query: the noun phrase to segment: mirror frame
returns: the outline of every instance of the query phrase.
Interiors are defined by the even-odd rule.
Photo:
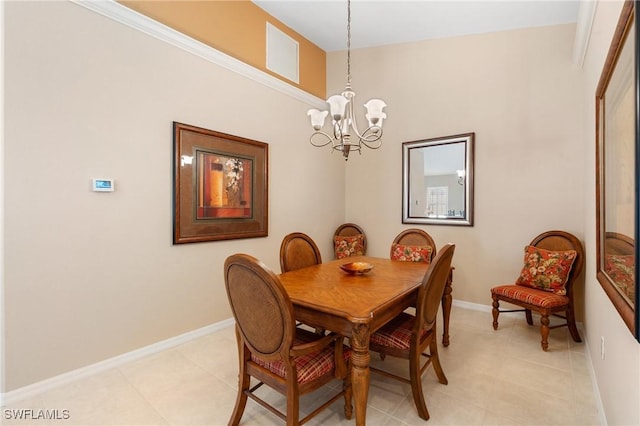
[[[639,328],[639,321],[637,308],[639,301],[637,270],[638,258],[638,245],[633,242],[638,241],[640,228],[638,220],[638,193],[639,183],[638,162],[640,150],[639,139],[640,123],[638,113],[639,92],[638,41],[638,22],[633,1],[627,0],[623,6],[596,91],[596,223],[597,279],[627,326],[636,339],[640,341]],[[635,296],[632,307],[626,298],[620,292],[610,276],[605,271],[605,243],[607,235],[615,235],[615,229],[607,231],[605,224],[606,214],[613,214],[612,208],[608,212],[606,206],[605,153],[605,127],[613,120],[612,115],[605,110],[605,99],[608,93],[612,96],[615,86],[609,92],[609,84],[617,65],[620,54],[628,40],[635,40],[635,47],[633,53],[633,64],[635,68],[630,77],[632,79],[634,104],[633,124],[635,128],[633,132],[635,153],[633,168],[633,183],[635,200],[633,200],[634,217],[633,222],[634,230],[633,241],[626,237],[633,246],[634,263],[635,267],[634,274]],[[635,32],[630,31],[635,22]],[[611,165],[611,158],[606,161]]]
[[[402,143],[402,219],[402,224],[421,224],[444,225],[473,226],[473,219],[474,205],[473,201],[474,187],[474,155],[475,133],[466,133],[457,135],[407,142]],[[413,149],[418,149],[433,146],[439,146],[457,143],[465,143],[465,163],[464,191],[465,213],[463,217],[456,217],[434,218],[415,216],[411,216],[410,210],[411,196],[410,180],[411,172],[411,153]]]

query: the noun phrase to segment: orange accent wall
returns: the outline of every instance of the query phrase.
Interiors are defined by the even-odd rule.
[[[119,3],[250,65],[286,82],[323,99],[326,97],[326,52],[321,49],[270,15],[249,0],[205,1],[173,0],[120,0]],[[268,22],[278,28],[299,43],[299,85],[271,71],[266,68],[266,22]]]

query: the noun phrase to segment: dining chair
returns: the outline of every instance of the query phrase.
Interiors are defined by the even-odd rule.
[[[334,251],[336,259],[340,259],[356,255],[366,255],[367,242],[366,235],[361,227],[353,223],[344,223],[338,227],[334,233]]]
[[[497,331],[499,314],[503,312],[524,312],[528,325],[533,325],[532,310],[541,314],[541,346],[544,351],[548,351],[548,337],[550,329],[567,326],[574,341],[582,342],[575,322],[573,286],[584,266],[584,249],[578,238],[568,232],[554,230],[538,234],[524,250],[524,264],[515,284],[495,286],[491,289],[492,301],[493,328]],[[521,309],[500,309],[500,301],[519,306]],[[564,319],[562,324],[550,326],[550,315]]]
[[[410,228],[399,233],[394,239],[390,248],[390,259],[398,261],[406,261],[430,263],[437,253],[436,243],[433,239],[426,231],[416,228]],[[455,268],[451,265],[447,279],[442,300],[443,312],[443,345],[448,347],[450,343],[449,328],[449,324],[452,302],[453,272]]]
[[[282,273],[322,263],[321,253],[312,238],[305,234],[298,232],[287,234],[283,239],[280,248],[280,265]],[[315,327],[316,334],[324,334],[325,330],[320,327]],[[297,327],[303,324],[297,322]]]
[[[352,417],[352,395],[350,377],[350,349],[343,345],[343,337],[335,334],[320,336],[295,327],[293,305],[276,274],[259,260],[247,254],[233,254],[226,259],[224,267],[225,288],[236,324],[236,334],[239,358],[238,394],[229,425],[238,425],[245,410],[247,399],[250,398],[291,425],[303,424],[340,398],[344,397],[344,410],[347,420]],[[342,379],[342,385],[338,391],[332,388],[326,391],[331,396],[305,417],[300,419],[300,396],[315,391],[334,379]],[[265,384],[286,397],[286,414],[254,393]],[[252,377],[258,383],[251,387]]]
[[[369,367],[372,371],[405,383],[410,383],[413,397],[419,416],[425,420],[430,419],[423,393],[421,377],[429,366],[433,365],[438,381],[442,384],[449,384],[440,362],[437,349],[436,326],[436,318],[450,269],[455,248],[455,244],[446,244],[440,251],[425,274],[418,293],[415,315],[403,312],[370,336],[370,350],[379,353],[383,360],[386,355],[409,360],[409,378],[392,373],[375,367]],[[422,364],[422,357],[427,357],[426,363]]]
[[[312,238],[305,234],[298,232],[287,234],[283,239],[280,248],[280,265],[282,273],[303,268],[309,266],[322,263],[321,253]]]
[[[390,252],[390,257],[392,260],[407,261],[417,261],[430,263],[432,258],[435,257],[437,251],[435,242],[431,236],[425,231],[417,228],[412,228],[400,232],[394,239],[391,245]]]

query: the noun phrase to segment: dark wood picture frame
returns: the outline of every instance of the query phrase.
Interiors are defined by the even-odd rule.
[[[173,171],[174,197],[173,244],[260,237],[268,237],[268,144],[186,124],[173,122],[174,167]]]
[[[638,45],[638,18],[635,12],[635,1],[626,0],[623,6],[596,91],[596,223],[597,279],[632,334],[640,341],[638,307],[639,300],[637,275],[638,247],[635,243],[640,237],[638,193],[640,180],[638,170],[640,150],[639,88]]]

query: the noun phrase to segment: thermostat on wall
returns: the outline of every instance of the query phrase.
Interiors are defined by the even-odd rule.
[[[100,192],[113,192],[114,190],[114,180],[112,179],[95,179],[94,177],[93,182],[93,191]]]

